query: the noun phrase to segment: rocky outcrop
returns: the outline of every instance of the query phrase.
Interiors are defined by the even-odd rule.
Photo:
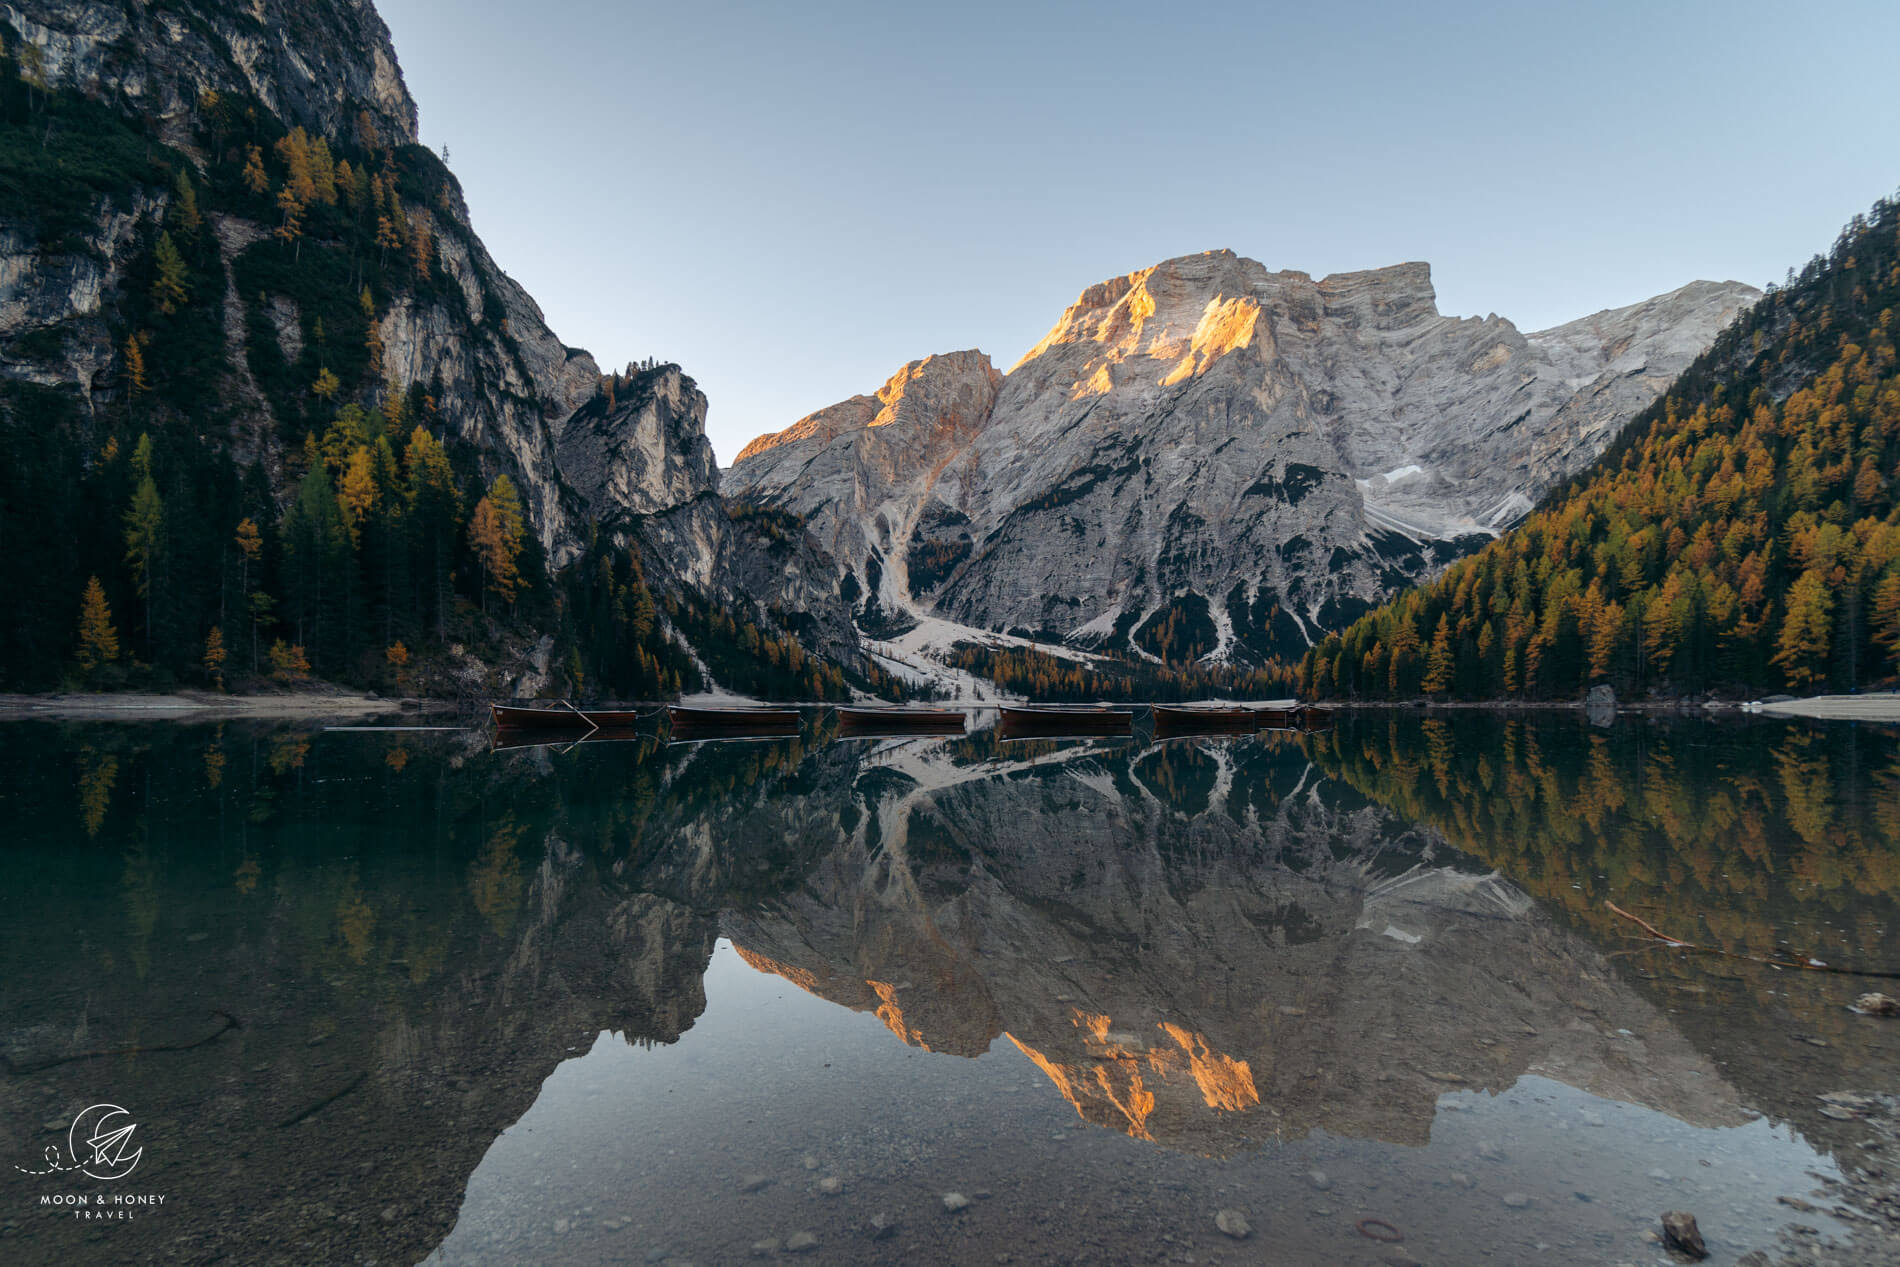
[[[604,526],[670,510],[718,487],[718,471],[710,443],[704,435],[707,400],[675,364],[629,374],[614,398],[598,394],[559,425],[556,452],[562,474],[589,514]]]
[[[898,372],[873,396],[860,396],[807,417],[783,433],[758,439],[742,451],[728,481],[734,496],[783,507],[806,518],[820,544],[852,571],[861,623],[878,632],[910,607],[912,594],[929,595],[943,571],[969,553],[968,517],[957,507],[981,493],[954,485],[969,473],[963,460],[992,414],[1003,378],[983,352],[971,350],[915,361]],[[948,475],[952,486],[938,488]]]
[[[325,136],[344,135],[365,111],[389,143],[410,144],[417,140],[417,109],[401,78],[387,28],[369,0],[248,0],[204,0],[190,5],[150,5],[119,0],[19,0],[6,6],[6,15],[23,39],[38,49],[49,81],[83,85],[129,112],[158,121],[168,142],[189,148],[194,137],[189,122],[207,91],[248,96],[286,123]]]
[[[1220,251],[1177,259],[1090,288],[1000,383],[987,416],[973,416],[995,372],[974,352],[913,363],[875,396],[846,401],[747,447],[726,476],[730,491],[802,514],[851,573],[864,619],[930,610],[982,628],[1030,630],[1093,645],[1143,644],[1143,626],[1173,612],[1204,628],[1212,657],[1245,660],[1299,653],[1318,630],[1335,628],[1396,588],[1427,575],[1522,515],[1548,485],[1587,464],[1757,292],[1739,284],[1697,283],[1643,303],[1528,335],[1499,317],[1460,319],[1439,314],[1427,264],[1411,264],[1314,280]],[[926,384],[924,421],[904,428],[901,404]]]

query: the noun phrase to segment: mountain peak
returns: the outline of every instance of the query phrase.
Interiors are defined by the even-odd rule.
[[[1291,658],[1397,586],[1426,577],[1525,511],[1550,484],[1582,467],[1702,349],[1752,294],[1702,283],[1530,337],[1505,320],[1467,321],[1439,313],[1430,265],[1420,260],[1324,276],[1272,269],[1227,249],[1172,258],[1087,287],[1006,377],[968,352],[911,362],[874,395],[854,397],[748,446],[729,474],[729,488],[804,516],[847,573],[865,626],[933,615],[988,630],[1020,630],[1174,660]]]
[[[733,464],[748,461],[783,446],[809,441],[821,445],[852,432],[902,423],[963,433],[983,425],[1004,377],[987,355],[976,348],[924,357],[910,362],[893,374],[873,395],[859,395],[806,416],[784,430],[757,437],[740,450]]]

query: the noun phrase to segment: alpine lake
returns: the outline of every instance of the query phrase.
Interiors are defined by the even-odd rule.
[[[842,740],[815,710],[796,739],[669,744],[661,737],[496,749],[486,729],[376,730],[302,726],[22,722],[0,725],[0,1262],[309,1264],[884,1263],[1663,1264],[1662,1213],[1694,1214],[1712,1264],[1899,1262],[1900,1021],[1852,1010],[1900,970],[1900,728],[1742,716],[1628,716],[1594,726],[1579,711],[1343,711],[1330,731],[1177,739],[1003,740],[983,717],[962,737]],[[85,1161],[106,1107],[135,1131]]]

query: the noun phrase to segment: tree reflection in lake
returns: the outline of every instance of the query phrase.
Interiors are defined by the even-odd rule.
[[[1561,1262],[1634,1258],[1665,1197],[1644,1176],[1663,1155],[1718,1163],[1696,1178],[1722,1262],[1772,1242],[1819,1151],[1857,1166],[1869,1124],[1823,1112],[1822,1092],[1900,1089],[1893,1030],[1843,1009],[1861,980],[1655,947],[1603,907],[1610,899],[1684,939],[1763,959],[1799,950],[1858,967],[1880,962],[1896,909],[1895,741],[1844,727],[1633,723],[1593,732],[1573,718],[1403,713],[1350,716],[1327,735],[1136,743],[965,739],[835,742],[824,728],[787,741],[664,746],[655,738],[490,753],[477,735],[324,733],[112,726],[0,727],[13,822],[0,980],[0,1155],[32,1159],[83,1106],[113,1099],[137,1115],[150,1144],[138,1180],[177,1204],[105,1230],[36,1208],[37,1181],[7,1169],[0,1246],[11,1261],[53,1261],[100,1250],[194,1261],[634,1260],[655,1248],[721,1262],[797,1225],[815,1230],[833,1260],[890,1258],[871,1215],[889,1214],[920,1258],[1146,1258],[1156,1245],[1220,1247],[1213,1209],[1276,1210],[1277,1261],[1341,1261],[1374,1247],[1352,1229],[1363,1213],[1404,1223],[1408,1253],[1465,1242]],[[956,1220],[931,1207],[972,1161],[993,1160],[997,1199]],[[1320,1162],[1384,1185],[1324,1196],[1285,1183]],[[851,1173],[851,1198],[816,1203],[804,1149]],[[1542,1184],[1539,1217],[1518,1217],[1492,1186]],[[1622,1128],[1564,1136],[1550,1115]]]

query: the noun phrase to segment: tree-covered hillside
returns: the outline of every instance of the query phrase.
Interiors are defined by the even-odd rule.
[[[1900,645],[1900,366],[1896,366],[1896,307],[1900,307],[1900,203],[1886,199],[1847,226],[1826,258],[1817,257],[1737,320],[1589,470],[1553,492],[1526,522],[1475,555],[1314,647],[1301,664],[1302,689],[1319,697],[1568,697],[1600,681],[1626,692],[1847,690],[1892,678]]]
[[[0,689],[295,683],[313,676],[401,693],[486,694],[507,691],[649,699],[720,682],[766,696],[839,698],[846,694],[845,668],[801,647],[762,604],[713,600],[656,576],[638,531],[584,533],[580,557],[556,574],[543,554],[534,501],[580,516],[538,434],[509,447],[500,418],[521,432],[541,427],[549,375],[521,334],[522,297],[486,263],[453,177],[437,154],[388,132],[369,108],[350,109],[335,136],[287,124],[257,97],[201,88],[176,115],[160,118],[101,80],[59,81],[38,46],[0,19],[0,248],[14,280],[0,343],[0,594]],[[595,402],[633,399],[671,366],[599,376]],[[686,624],[723,639],[716,657],[683,646]],[[901,687],[866,664],[851,674],[861,686],[901,695]]]

